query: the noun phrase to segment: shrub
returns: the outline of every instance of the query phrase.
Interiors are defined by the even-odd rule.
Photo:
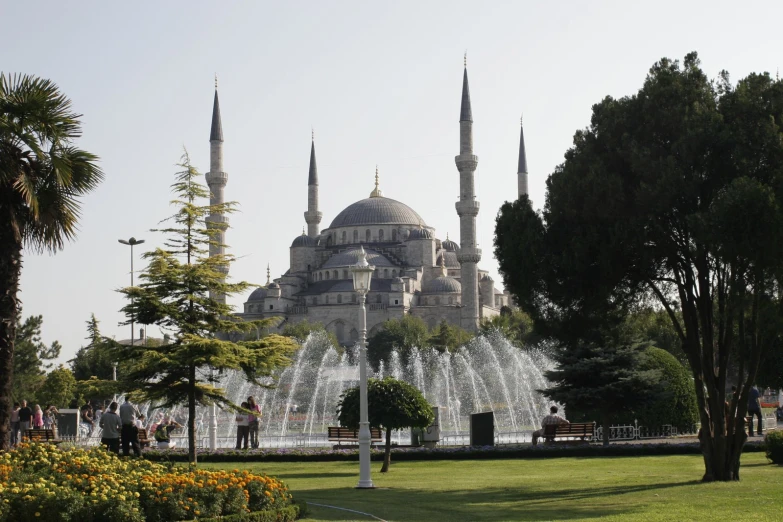
[[[770,431],[765,437],[766,457],[772,462],[779,465],[783,465],[783,431]]]
[[[230,515],[244,516],[253,513],[269,513],[257,520],[294,520],[297,509],[286,486],[274,478],[237,471],[213,471],[184,468],[172,468],[139,459],[121,459],[101,448],[64,450],[48,444],[22,444],[17,450],[0,454],[0,522],[35,519],[57,522],[112,522],[175,521]]]

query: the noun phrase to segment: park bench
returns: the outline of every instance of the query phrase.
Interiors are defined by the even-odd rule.
[[[151,445],[151,441],[148,437],[147,430],[143,428],[139,428],[137,438],[139,445],[142,449]]]
[[[563,442],[586,442],[593,439],[595,427],[595,422],[587,423],[572,423],[565,425],[548,425],[544,426],[544,433],[543,437],[546,443]]]
[[[51,429],[35,428],[27,429],[23,437],[32,442],[41,442],[48,443],[57,444],[62,441],[56,438],[55,430]]]
[[[358,443],[358,430],[354,430],[346,427],[336,427],[330,426],[328,429],[328,440],[330,441],[337,442],[339,447],[343,441],[344,442]],[[381,442],[383,440],[381,428],[370,428],[371,438],[371,443]]]

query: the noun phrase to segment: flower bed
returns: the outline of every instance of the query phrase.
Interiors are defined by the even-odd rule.
[[[392,448],[392,461],[490,459],[560,457],[675,455],[690,454],[702,454],[698,442],[656,443],[634,443],[613,444],[605,448],[601,444],[578,445],[511,445],[476,447],[463,446],[428,448],[419,447],[411,448]],[[249,450],[219,449],[213,452],[206,450],[199,450],[199,462],[282,462],[359,461],[359,449],[339,449],[320,448],[300,449],[282,448]],[[176,462],[187,462],[187,450],[147,450],[144,455],[150,460]],[[747,442],[743,448],[744,452],[765,451],[762,441]],[[370,459],[382,461],[384,452],[380,450],[372,449]]]
[[[277,479],[244,471],[214,471],[169,467],[140,459],[121,459],[101,448],[64,450],[50,444],[23,444],[17,449],[0,455],[0,522],[38,519],[48,521],[77,522],[125,522],[198,520],[233,515],[239,520],[268,520],[287,521],[296,519],[299,511],[285,485]]]

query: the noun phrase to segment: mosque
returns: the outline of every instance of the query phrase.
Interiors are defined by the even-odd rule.
[[[361,248],[366,252],[367,260],[375,269],[367,299],[367,329],[369,338],[388,320],[402,318],[405,314],[420,317],[432,328],[443,320],[474,332],[483,318],[499,314],[501,307],[510,305],[510,295],[497,289],[487,271],[478,267],[482,253],[476,244],[476,217],[480,208],[475,196],[474,176],[479,158],[473,153],[472,114],[467,70],[465,66],[463,78],[460,118],[460,149],[455,161],[459,176],[460,196],[455,205],[460,221],[459,244],[447,237],[443,241],[417,212],[402,202],[384,196],[380,189],[376,170],[375,187],[367,198],[352,203],[335,216],[327,228],[321,229],[322,214],[319,210],[319,184],[314,141],[311,145],[308,181],[308,205],[304,215],[307,229],[290,244],[290,267],[279,277],[272,279],[267,266],[267,284],[254,290],[249,296],[239,317],[248,320],[277,316],[285,318],[283,324],[305,320],[322,323],[343,344],[351,344],[359,339],[359,310],[357,294],[353,290],[351,267],[357,263]],[[223,136],[217,87],[214,98],[210,142],[210,171],[205,175],[213,204],[222,203],[228,176],[223,170],[222,152]],[[521,129],[518,170],[518,195],[527,194],[527,168],[523,132]],[[226,215],[212,214],[207,221],[227,223]],[[213,246],[211,254],[223,253],[223,247]],[[217,238],[220,245],[225,244],[225,231]]]

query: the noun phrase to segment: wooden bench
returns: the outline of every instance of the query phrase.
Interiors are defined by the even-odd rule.
[[[147,430],[143,428],[139,428],[137,438],[139,445],[142,449],[151,445],[151,441],[148,437]]]
[[[343,441],[344,442],[358,443],[358,430],[354,430],[349,428],[337,426],[339,427],[330,426],[328,429],[328,440],[331,441],[337,442],[339,447]],[[370,428],[371,438],[371,443],[381,442],[383,439],[381,428]]]
[[[565,425],[550,425],[544,426],[544,434],[543,436],[545,443],[564,442],[586,442],[593,439],[595,428],[595,422],[587,423],[572,423]]]
[[[54,429],[32,428],[26,430],[25,434],[23,434],[23,440],[26,439],[31,442],[40,442],[57,444],[61,442],[56,436]]]

